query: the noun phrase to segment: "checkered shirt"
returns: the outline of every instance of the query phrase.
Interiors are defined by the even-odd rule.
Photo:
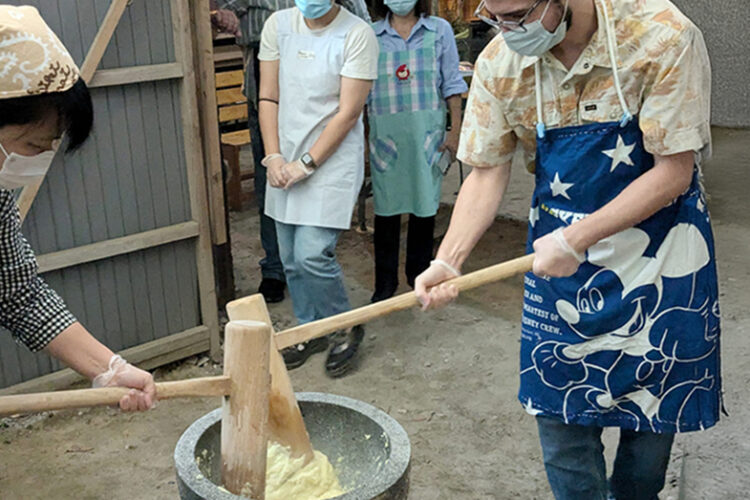
[[[68,310],[62,300],[38,275],[38,265],[31,247],[20,231],[21,224],[19,212],[12,192],[4,189],[0,189],[0,325],[10,331],[16,341],[23,343],[32,351],[40,351],[59,334],[77,320]]]

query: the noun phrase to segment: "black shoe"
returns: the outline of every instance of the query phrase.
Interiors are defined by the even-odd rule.
[[[307,359],[314,353],[321,352],[327,349],[329,343],[327,337],[322,337],[303,343],[298,344],[282,350],[282,354],[286,367],[290,370],[298,367],[304,364]]]
[[[374,303],[391,298],[395,293],[395,288],[391,290],[378,290],[376,289],[371,298],[371,303]]]
[[[263,278],[259,287],[258,292],[264,296],[266,303],[277,303],[283,301],[284,297],[284,291],[286,284],[286,282],[271,278]]]
[[[363,339],[365,331],[363,325],[356,325],[349,331],[340,330],[331,335],[331,345],[326,362],[326,373],[331,377],[340,377],[349,371],[355,358],[359,346]]]

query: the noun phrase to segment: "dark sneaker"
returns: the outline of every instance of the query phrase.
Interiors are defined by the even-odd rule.
[[[293,369],[303,365],[308,358],[313,354],[324,351],[328,348],[329,341],[325,336],[321,338],[317,338],[305,343],[301,343],[282,350],[282,355],[287,369]]]
[[[360,344],[363,339],[365,331],[363,325],[357,325],[349,331],[340,330],[331,335],[330,343],[331,345],[326,362],[326,373],[331,377],[339,377],[348,372],[351,368]]]
[[[284,297],[285,282],[271,278],[263,278],[259,287],[258,292],[264,296],[266,303],[277,303],[283,301]]]

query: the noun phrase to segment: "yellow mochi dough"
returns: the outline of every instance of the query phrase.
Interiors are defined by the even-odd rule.
[[[314,451],[314,457],[312,461],[303,467],[304,457],[291,458],[289,449],[277,443],[269,443],[267,455],[266,488],[265,493],[266,500],[323,500],[332,498],[345,493],[340,484],[333,468],[327,457],[319,451]],[[240,493],[244,496],[249,497],[250,486],[246,485]]]

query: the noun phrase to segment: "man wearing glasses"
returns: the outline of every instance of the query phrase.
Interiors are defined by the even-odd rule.
[[[548,480],[557,499],[656,499],[664,484],[674,433],[707,429],[717,423],[722,406],[719,365],[719,309],[713,238],[700,180],[700,163],[710,151],[710,65],[701,33],[669,0],[484,0],[476,15],[500,31],[477,60],[457,157],[474,168],[461,189],[447,233],[430,268],[416,279],[415,290],[425,308],[438,307],[456,298],[457,289],[440,283],[457,275],[476,242],[493,221],[507,185],[512,158],[519,149],[536,181],[530,212],[527,250],[535,252],[533,272],[526,275],[521,340],[519,401],[537,421]],[[601,437],[603,427],[620,427],[620,439],[613,471],[607,480]]]

